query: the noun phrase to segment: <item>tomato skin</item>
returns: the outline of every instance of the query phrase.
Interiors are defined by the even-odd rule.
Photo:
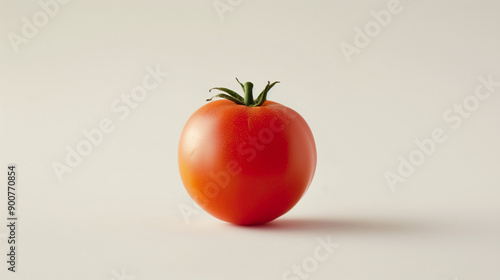
[[[178,150],[178,161],[181,178],[188,193],[203,209],[218,219],[235,224],[244,225],[262,224],[274,220],[287,212],[298,202],[309,186],[313,178],[317,162],[316,148],[312,132],[306,122],[297,112],[278,103],[269,101],[258,107],[250,107],[236,104],[228,100],[217,100],[206,104],[195,112],[188,120],[181,135]]]

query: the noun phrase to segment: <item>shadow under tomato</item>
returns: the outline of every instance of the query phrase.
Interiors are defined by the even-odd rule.
[[[327,232],[338,233],[342,232],[346,233],[363,232],[378,232],[393,233],[412,232],[426,230],[431,228],[435,228],[436,224],[428,222],[405,220],[366,218],[281,218],[266,224],[261,225],[241,226],[231,225],[245,229],[261,231],[306,232]]]

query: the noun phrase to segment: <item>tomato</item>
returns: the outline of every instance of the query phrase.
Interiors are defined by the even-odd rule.
[[[278,103],[266,100],[268,92],[277,82],[268,85],[255,101],[252,95],[253,84],[249,82],[242,84],[238,81],[245,92],[244,98],[233,91],[225,88],[214,88],[226,92],[215,96],[226,98],[208,103],[197,110],[188,120],[181,134],[178,150],[178,162],[181,178],[187,192],[197,204],[214,217],[233,224],[246,225],[262,224],[274,220],[289,211],[300,199],[311,184],[315,171],[317,159],[316,148],[312,132],[305,120],[295,111]]]

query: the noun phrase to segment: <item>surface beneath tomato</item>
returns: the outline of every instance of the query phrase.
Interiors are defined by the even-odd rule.
[[[300,199],[312,181],[316,166],[316,149],[312,132],[304,119],[293,110],[275,102],[269,101],[258,107],[250,107],[239,105],[227,100],[217,100],[202,107],[190,117],[181,135],[178,153],[178,159],[181,177],[185,187],[189,194],[202,208],[215,217],[228,222],[243,225],[262,224],[273,220],[289,211]]]

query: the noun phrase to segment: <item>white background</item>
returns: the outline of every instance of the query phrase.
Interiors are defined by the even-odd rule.
[[[355,46],[356,30],[375,20],[372,13],[386,9],[390,1],[231,1],[233,8],[219,15],[212,1],[72,1],[60,7],[36,33],[17,47],[12,44],[8,34],[22,36],[23,16],[33,23],[33,15],[43,10],[36,1],[0,1],[0,127],[1,225],[7,224],[6,165],[16,163],[18,171],[18,261],[16,273],[7,272],[7,227],[0,226],[0,279],[281,279],[286,271],[312,258],[319,239],[330,238],[341,246],[307,274],[308,279],[500,280],[500,86],[454,129],[442,114],[474,93],[481,76],[500,82],[500,1],[400,1],[399,11],[359,52],[346,57],[339,47],[343,42]],[[238,227],[226,224],[198,210],[187,218],[179,211],[193,206],[181,183],[176,158],[178,139],[186,119],[209,98],[208,88],[219,86],[239,89],[234,77],[254,82],[259,92],[268,80],[281,80],[268,98],[297,110],[309,123],[318,145],[318,166],[314,182],[295,208],[277,221],[262,227]],[[446,140],[404,181],[391,190],[383,175],[388,171],[397,174],[400,155],[406,158],[417,148],[414,140],[428,138],[436,127],[444,130]],[[74,148],[85,138],[81,131],[99,128],[99,122],[108,117],[116,128],[60,182],[52,168],[54,161],[65,165],[66,147]],[[126,117],[112,111],[111,105],[143,82],[149,66],[170,74]]]

